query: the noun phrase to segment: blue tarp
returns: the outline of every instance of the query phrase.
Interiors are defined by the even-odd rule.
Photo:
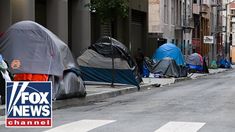
[[[203,66],[197,65],[187,64],[187,66],[189,69],[198,71],[202,72],[203,70]]]
[[[187,64],[186,65],[189,69],[194,70],[199,72],[203,72],[203,59],[201,55],[197,53],[195,53],[191,54],[191,55],[187,57],[186,62]]]
[[[164,44],[158,48],[155,52],[153,56],[153,60],[158,61],[162,60],[164,58],[169,57],[175,60],[178,66],[179,65],[185,65],[185,62],[182,54],[180,49],[175,45],[171,43],[167,43],[165,44]]]
[[[229,61],[226,59],[221,59],[219,63],[219,67],[222,68],[231,68],[231,64],[230,61]]]
[[[112,69],[97,68],[91,67],[86,67],[80,66],[81,71],[82,73],[82,77],[84,81],[91,81],[102,82],[106,82],[111,83],[112,81]],[[139,82],[137,82],[134,75],[133,76],[133,71],[132,71],[129,69],[115,69],[114,72],[114,83],[127,84],[138,86],[139,86]]]

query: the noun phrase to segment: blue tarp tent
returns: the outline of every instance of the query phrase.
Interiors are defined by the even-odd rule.
[[[224,58],[220,60],[219,63],[219,67],[222,68],[231,68],[231,65],[230,61]]]
[[[167,43],[165,44],[164,44],[158,48],[155,52],[153,56],[153,60],[158,61],[159,61],[166,57],[169,57],[175,60],[178,66],[179,65],[183,65],[185,64],[183,56],[180,49],[175,45],[171,43]]]
[[[187,57],[186,62],[187,67],[192,70],[198,71],[202,72],[200,71],[203,71],[203,59],[201,55],[197,53],[195,53],[191,54],[191,55]]]

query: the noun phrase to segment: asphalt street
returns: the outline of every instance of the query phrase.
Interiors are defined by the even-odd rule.
[[[55,132],[65,131],[68,132],[83,132],[87,131],[94,132],[198,132],[235,132],[235,70],[232,70],[222,73],[203,77],[199,79],[180,82],[169,86],[155,88],[153,87],[148,90],[120,96],[114,98],[110,98],[100,102],[92,102],[85,106],[74,107],[65,109],[57,110],[53,111],[53,128],[47,129],[17,129],[13,128],[7,129],[4,125],[4,118],[0,118],[0,132],[11,132],[9,131],[26,132],[42,131]]]

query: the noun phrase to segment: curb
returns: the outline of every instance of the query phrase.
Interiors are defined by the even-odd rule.
[[[53,103],[53,110],[64,108],[65,108],[73,106],[77,106],[91,104],[89,103],[100,101],[109,98],[114,97],[125,94],[133,93],[138,91],[137,87],[133,86],[134,87],[129,87],[121,89],[114,91],[105,92],[92,94],[89,95],[84,98],[75,98],[63,100],[58,100]],[[140,91],[145,90],[149,87],[153,85],[149,84],[145,84],[147,85],[142,85]]]
[[[86,96],[87,97],[81,98],[74,98],[62,100],[57,100],[53,102],[53,110],[61,109],[63,108],[67,108],[73,106],[89,105],[91,103],[103,100],[108,98],[115,97],[121,95],[137,92],[138,90],[136,86],[132,86],[134,87],[129,87],[115,90],[115,91],[104,92],[100,93],[91,94]],[[148,89],[148,87],[152,86],[152,84],[145,84],[140,86],[140,91],[142,91]],[[0,105],[0,116],[6,115],[5,114],[5,105]]]
[[[181,78],[177,78],[175,79],[175,83],[184,81],[193,79],[189,77],[183,77]]]
[[[233,70],[232,68],[230,69],[225,69],[221,71],[215,72],[213,73],[203,74],[194,78],[189,77],[177,78],[175,79],[175,83],[189,80],[198,79],[206,76],[213,75],[221,73],[228,71]]]

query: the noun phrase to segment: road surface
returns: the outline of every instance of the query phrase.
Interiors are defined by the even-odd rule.
[[[47,129],[6,129],[4,126],[4,118],[0,117],[0,132],[8,132],[12,131],[23,132],[35,132],[39,131],[56,132],[83,132],[87,131],[94,132],[198,132],[235,132],[235,71],[231,70],[223,73],[207,76],[199,79],[186,81],[163,87],[157,88],[152,88],[149,90],[124,95],[98,102],[91,102],[89,105],[58,110],[53,112],[53,128]]]

